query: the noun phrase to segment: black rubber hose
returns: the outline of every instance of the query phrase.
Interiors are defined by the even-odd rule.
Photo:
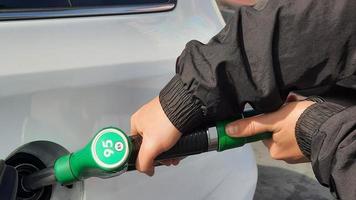
[[[169,150],[159,155],[156,159],[156,161],[164,160],[174,158],[178,158],[202,153],[208,151],[208,139],[207,130],[200,130],[202,131],[197,131],[191,134],[183,135],[175,145]],[[128,171],[136,170],[135,164],[142,141],[142,137],[140,135],[130,136],[133,148],[128,162]]]
[[[44,186],[51,185],[55,183],[56,183],[56,179],[53,167],[49,167],[35,173],[31,174],[25,177],[23,177],[22,181],[22,185],[26,190],[31,191],[38,190],[36,189],[41,188]]]

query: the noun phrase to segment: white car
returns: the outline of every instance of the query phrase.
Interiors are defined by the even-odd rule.
[[[176,58],[189,40],[194,39],[206,42],[223,28],[224,22],[214,0],[55,0],[51,1],[41,0],[0,0],[0,147],[0,158],[4,159],[19,146],[32,141],[46,140],[58,143],[70,151],[76,150],[83,147],[97,131],[104,127],[111,126],[119,127],[129,133],[129,116],[142,105],[155,96],[174,74]],[[240,148],[220,153],[212,152],[185,158],[178,167],[157,167],[155,176],[151,178],[136,172],[130,172],[117,177],[106,179],[91,178],[71,189],[55,186],[50,199],[99,200],[128,199],[132,200],[153,199],[196,199],[252,199],[257,181],[257,168],[251,147],[246,145]]]

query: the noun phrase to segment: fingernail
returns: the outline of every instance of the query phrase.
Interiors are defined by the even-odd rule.
[[[231,136],[237,135],[238,133],[238,126],[234,124],[235,125],[230,124],[228,126],[227,124],[226,130],[227,134]]]
[[[150,169],[147,173],[148,176],[152,177],[154,174],[154,169],[152,169],[154,168]]]

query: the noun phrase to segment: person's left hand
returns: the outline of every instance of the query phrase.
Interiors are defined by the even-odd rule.
[[[158,96],[143,106],[138,110],[131,116],[131,135],[139,134],[143,137],[142,144],[139,151],[136,163],[136,169],[141,172],[145,173],[151,177],[154,173],[154,159],[160,154],[168,150],[175,145],[181,136],[181,134],[177,128],[172,124],[164,112],[162,108]],[[172,164],[176,166],[179,162],[179,159],[170,159],[168,160],[160,161],[160,163],[168,166]]]
[[[270,155],[273,159],[286,161],[288,163],[296,163],[307,162],[308,160],[303,154],[300,149],[297,143],[295,134],[295,130],[296,124],[299,118],[303,111],[313,104],[315,103],[311,101],[299,101],[297,102],[292,102],[286,104],[278,110],[272,113],[264,114],[244,119],[238,120],[229,124],[226,128],[226,132],[232,137],[243,137],[255,135],[259,133],[268,132],[272,132],[273,134],[272,138],[267,140],[263,141],[267,148],[269,149]]]

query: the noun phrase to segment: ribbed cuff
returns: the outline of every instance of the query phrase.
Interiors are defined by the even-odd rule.
[[[305,110],[299,118],[296,125],[296,137],[299,147],[305,156],[310,160],[311,152],[311,145],[312,139],[314,135],[319,129],[322,124],[332,116],[338,113],[344,109],[344,107],[339,105],[327,102],[317,103],[312,105]]]
[[[322,97],[318,96],[311,96],[306,99],[308,101],[312,101],[318,103],[326,102],[325,101]]]
[[[201,101],[193,96],[187,89],[182,81],[178,75],[175,75],[171,80],[161,91],[159,97],[161,105],[165,113],[174,126],[183,134],[186,134],[194,130],[199,127],[202,122],[204,118],[203,110]]]

